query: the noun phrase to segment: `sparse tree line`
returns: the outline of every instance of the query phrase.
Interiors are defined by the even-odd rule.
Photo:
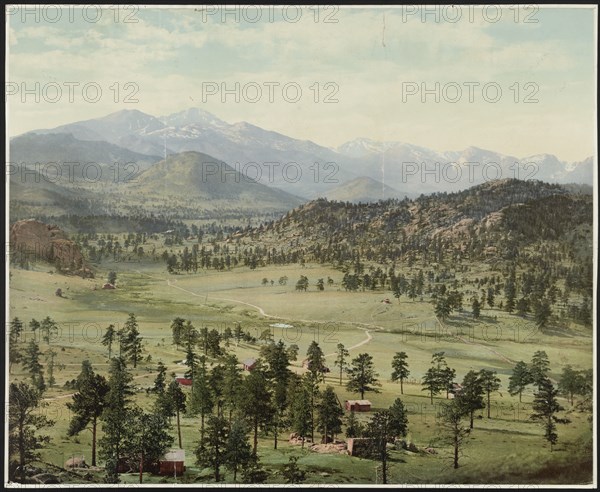
[[[164,250],[160,258],[165,262],[169,273],[191,272],[196,273],[200,270],[211,270],[222,271],[229,270],[238,266],[244,266],[254,269],[268,265],[280,265],[301,263],[302,259],[301,255],[296,252],[287,253],[280,249],[273,248],[269,249],[259,244],[246,247],[241,247],[236,244],[231,245],[218,242],[224,240],[217,235],[212,241],[210,245],[193,244],[191,250],[187,246],[176,252]],[[169,246],[175,243],[165,244]]]
[[[580,281],[587,276],[581,271],[581,266],[551,268],[552,264],[529,262],[526,270],[517,276],[514,262],[502,272],[502,276],[493,274],[473,281],[457,280],[455,274],[442,267],[427,270],[417,269],[413,275],[408,277],[401,273],[397,274],[394,267],[366,266],[358,251],[353,250],[348,262],[339,263],[339,267],[344,274],[340,284],[343,289],[350,292],[389,289],[395,298],[399,300],[404,296],[413,301],[429,296],[437,316],[444,321],[456,311],[462,312],[466,301],[474,318],[478,319],[484,309],[497,309],[524,317],[531,314],[538,328],[544,329],[551,323],[573,321],[586,325],[591,325],[592,302],[589,290],[590,283]],[[251,248],[243,254],[230,254],[228,245],[221,247],[217,244],[213,246],[214,254],[193,244],[191,251],[186,247],[177,255],[164,250],[162,257],[170,273],[187,272],[196,272],[200,269],[229,270],[239,265],[254,267],[271,264],[270,258],[277,254],[277,249],[266,253],[267,261],[256,260],[256,254],[261,252],[261,246]],[[307,291],[311,285],[306,275],[301,275],[295,285],[296,290]],[[316,280],[314,287],[318,292],[334,284],[330,277],[325,281],[322,277]],[[294,258],[276,263],[281,264],[295,263],[304,264],[304,258]],[[276,280],[263,278],[262,285],[274,285]],[[285,285],[288,277],[281,277],[278,284]],[[462,271],[460,262],[454,268]],[[470,282],[475,288],[466,288]],[[564,289],[558,287],[560,281]]]

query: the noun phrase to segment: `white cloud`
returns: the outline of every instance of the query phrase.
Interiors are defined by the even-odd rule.
[[[314,23],[311,12],[305,11],[299,23],[277,22],[242,26],[234,22],[202,22],[201,14],[190,10],[165,10],[158,15],[152,10],[137,12],[138,23],[116,23],[107,15],[96,24],[78,24],[66,29],[53,25],[11,25],[8,33],[11,50],[9,61],[10,80],[20,82],[80,81],[100,83],[105,95],[99,103],[31,104],[12,99],[11,114],[12,131],[18,133],[42,126],[50,127],[73,120],[92,118],[129,106],[114,100],[109,86],[133,81],[139,88],[135,108],[158,116],[199,105],[228,121],[246,120],[270,129],[333,146],[359,135],[374,138],[398,139],[437,148],[487,145],[512,154],[562,151],[565,159],[582,158],[593,150],[593,142],[577,121],[587,121],[587,107],[593,103],[593,72],[582,69],[583,60],[593,59],[592,39],[582,53],[581,44],[564,42],[554,37],[552,30],[541,36],[542,25],[520,26],[538,34],[530,39],[517,30],[513,41],[508,33],[499,38],[493,27],[477,16],[474,23],[422,23],[418,17],[404,23],[400,14],[382,10],[339,10],[336,24]],[[418,97],[403,102],[402,82],[463,84],[470,81],[496,82],[504,91],[502,100],[493,106],[478,99],[475,104],[421,103]],[[202,81],[235,83],[294,82],[302,87],[303,97],[296,105],[285,102],[279,92],[275,103],[221,102],[216,96],[202,104]],[[512,104],[510,85],[516,83],[538,83],[541,103],[530,107]],[[323,104],[325,82],[334,82],[339,88],[337,104]],[[568,139],[558,139],[557,121],[569,122]],[[528,128],[527,138],[515,141],[513,124]],[[321,102],[314,103],[314,92],[308,88],[319,83]]]

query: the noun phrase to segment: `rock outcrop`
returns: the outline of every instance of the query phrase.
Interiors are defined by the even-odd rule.
[[[86,262],[77,244],[67,238],[66,234],[57,225],[48,225],[34,219],[20,220],[12,225],[10,233],[10,251],[12,259],[19,263],[32,263],[38,261],[45,261],[53,264],[57,270],[63,273],[78,275],[85,278],[94,276],[92,270]]]
[[[311,451],[322,454],[348,454],[346,442],[336,441],[331,443],[323,444],[314,444],[308,449]]]
[[[83,456],[74,456],[65,461],[65,463],[64,467],[68,469],[69,468],[86,468],[89,466],[86,464],[85,457]]]

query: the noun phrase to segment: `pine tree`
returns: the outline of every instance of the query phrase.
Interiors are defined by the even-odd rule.
[[[472,304],[472,310],[473,318],[477,319],[480,317],[481,309],[481,305],[478,299],[474,297]]]
[[[9,331],[10,333],[10,342],[15,343],[19,342],[24,329],[23,322],[16,316],[10,323]]]
[[[509,383],[508,390],[510,395],[513,396],[517,394],[519,395],[519,402],[523,401],[522,400],[522,392],[528,385],[532,383],[532,376],[526,363],[522,361],[518,361],[513,370],[512,374],[509,378]]]
[[[237,482],[237,472],[247,466],[251,459],[252,455],[250,444],[248,442],[248,431],[245,424],[242,420],[236,420],[232,425],[227,440],[224,456],[224,461],[225,467],[233,473],[233,481]]]
[[[325,360],[324,355],[322,350],[317,342],[313,340],[309,346],[307,352],[307,366],[308,370],[314,373],[322,374],[323,370],[325,366]]]
[[[381,385],[380,384],[377,379],[378,373],[375,372],[373,360],[372,356],[366,353],[362,353],[351,361],[351,365],[347,371],[349,379],[347,385],[347,390],[360,393],[361,399],[364,399],[365,392],[371,392],[378,393],[381,391],[376,387]]]
[[[297,344],[290,344],[287,349],[288,357],[290,361],[296,361],[299,352],[299,348]]]
[[[537,329],[543,330],[547,325],[550,317],[552,313],[549,301],[546,299],[542,299],[537,301],[534,305],[534,316]]]
[[[78,392],[73,395],[73,401],[67,404],[67,408],[71,411],[73,415],[69,424],[68,435],[73,436],[78,434],[85,429],[89,427],[92,434],[92,452],[91,465],[96,466],[97,423],[105,407],[105,400],[109,390],[108,382],[104,377],[95,373],[89,360],[82,361],[82,369],[80,374],[77,379],[77,386]]]
[[[408,420],[407,411],[401,399],[397,397],[389,408],[389,411],[391,416],[390,423],[390,434],[392,438],[405,437],[408,429]]]
[[[450,398],[449,397],[449,393],[453,386],[456,373],[455,369],[449,368],[450,367],[445,367],[439,371],[439,378],[442,390],[443,388],[446,392],[446,399]]]
[[[206,363],[206,356],[200,356],[198,364],[193,376],[192,385],[192,391],[189,405],[188,406],[188,413],[195,415],[199,413],[201,417],[201,441],[204,437],[205,418],[213,409],[215,403],[214,396],[210,387],[209,379],[209,375]]]
[[[193,379],[196,372],[196,369],[199,363],[199,359],[195,352],[194,352],[192,346],[187,350],[185,359],[184,364],[187,368],[186,372],[184,373],[184,377],[188,379]],[[192,390],[193,392],[193,387]]]
[[[463,419],[465,415],[465,411],[459,400],[455,399],[450,403],[442,404],[441,410],[438,415],[438,421],[446,438],[451,444],[453,448],[453,469],[459,468],[459,459],[464,442],[470,431],[469,427],[463,427]]]
[[[526,313],[529,312],[529,300],[525,297],[523,297],[518,300],[516,304],[517,314],[521,316],[525,316]]]
[[[46,362],[46,371],[48,375],[48,386],[52,387],[56,384],[56,380],[54,376],[55,370],[63,370],[66,366],[63,364],[56,364],[56,357],[58,354],[54,349],[50,348],[46,353],[44,358]]]
[[[153,413],[147,413],[138,407],[134,407],[125,411],[126,433],[126,438],[123,447],[123,453],[128,459],[131,465],[138,464],[139,474],[139,484],[143,483],[143,472],[149,465],[156,464],[166,451],[172,444],[173,438],[168,431],[168,426],[164,415]]]
[[[433,397],[441,392],[441,384],[439,376],[439,371],[434,367],[430,367],[426,372],[422,380],[422,390],[429,392],[431,404],[433,405]]]
[[[40,362],[41,352],[37,343],[32,339],[26,347],[22,360],[23,367],[29,374],[33,385],[38,391],[43,392],[46,388],[42,366]]]
[[[183,326],[180,336],[180,342],[184,347],[186,351],[193,350],[200,341],[201,340],[201,336],[197,329],[193,325],[190,320],[187,320]],[[205,356],[207,353],[206,338],[203,338],[201,345]],[[205,327],[202,332],[207,335],[208,331]]]
[[[438,295],[434,302],[434,307],[435,315],[443,321],[445,321],[452,311],[450,303],[448,302],[448,298],[444,295]]]
[[[462,407],[469,416],[470,420],[470,428],[473,429],[474,419],[474,411],[485,408],[485,404],[483,400],[483,396],[485,392],[480,376],[477,372],[471,370],[464,377],[461,390],[456,397],[457,400]]]
[[[433,405],[433,396],[437,395],[444,389],[448,390],[451,381],[454,377],[454,370],[448,369],[444,352],[435,352],[432,356],[431,366],[424,375],[422,381],[422,390],[429,391],[431,404]]]
[[[487,303],[490,308],[493,308],[495,304],[495,298],[494,289],[492,288],[488,288],[487,295]]]
[[[184,342],[184,327],[185,319],[178,317],[173,319],[171,326],[173,343],[177,346],[176,347],[178,350],[180,345]]]
[[[248,462],[242,469],[242,482],[245,484],[260,484],[265,483],[269,475],[264,469],[261,464],[259,460],[257,455],[251,454],[250,460]]]
[[[558,389],[559,393],[569,399],[571,406],[574,406],[574,394],[582,394],[582,389],[584,385],[582,373],[574,370],[571,365],[566,365],[563,369],[558,385]]]
[[[389,410],[384,410],[375,413],[368,424],[365,432],[369,439],[368,444],[371,452],[376,459],[381,462],[382,472],[382,483],[387,485],[387,463],[389,459],[389,453],[387,449],[387,444],[394,436],[396,432],[392,414]]]
[[[109,389],[105,399],[105,408],[101,416],[103,424],[102,428],[104,435],[98,442],[100,449],[100,456],[106,463],[107,482],[112,483],[119,483],[118,465],[122,450],[126,444],[126,440],[130,429],[128,423],[128,413],[131,403],[131,397],[134,393],[131,385],[132,377],[126,367],[124,359],[120,357],[111,359],[108,383]]]
[[[207,327],[203,327],[200,331],[199,336],[199,341],[198,343],[202,350],[205,357],[208,356],[208,335],[209,331]],[[189,330],[190,334],[194,330]],[[189,345],[190,341],[189,343],[188,341],[188,347]],[[189,325],[191,326],[191,322]],[[186,331],[188,331],[187,329],[186,327]]]
[[[558,440],[558,436],[556,432],[556,423],[560,423],[564,424],[569,423],[569,419],[560,419],[555,414],[565,409],[558,403],[556,398],[559,391],[555,389],[552,383],[547,377],[539,381],[538,392],[534,393],[534,397],[533,408],[534,412],[531,416],[532,420],[542,421],[545,431],[545,438],[550,444],[550,450],[552,451],[553,446]]]
[[[157,375],[155,379],[153,388],[152,389],[153,392],[160,394],[164,393],[166,386],[166,377],[167,369],[165,365],[160,360],[157,365]]]
[[[212,367],[209,376],[209,384],[218,415],[223,415],[223,397],[224,391],[225,369],[222,364],[217,364]]]
[[[302,446],[304,449],[304,443],[313,426],[311,404],[311,396],[307,387],[302,383],[296,392],[295,390],[293,402],[292,403],[292,428],[302,439]]]
[[[516,285],[515,272],[514,268],[513,268],[507,281],[505,285],[505,295],[506,299],[505,308],[508,313],[512,313],[516,306],[515,299],[516,301]]]
[[[223,353],[221,346],[220,348],[221,336],[216,329],[211,329],[213,330],[208,331],[206,341],[206,348],[208,356],[214,359],[220,357]]]
[[[225,370],[224,373],[223,399],[224,407],[228,412],[228,418],[230,427],[234,410],[238,407],[243,383],[243,379],[241,374],[241,370],[238,366],[238,360],[236,356],[232,354],[226,356],[224,363]]]
[[[35,319],[31,319],[31,320],[28,325],[34,336],[35,339],[35,335],[40,328],[40,322]]]
[[[317,429],[323,434],[323,442],[327,443],[333,441],[335,435],[341,432],[342,418],[344,413],[338,401],[336,394],[331,386],[327,386],[323,393],[320,401],[317,405]]]
[[[364,431],[362,424],[357,419],[354,411],[352,410],[346,419],[346,427],[345,436],[348,438],[361,437]]]
[[[287,393],[288,382],[292,374],[288,366],[290,364],[287,351],[283,342],[280,339],[279,342],[269,344],[264,351],[266,360],[269,366],[267,375],[271,382],[273,397],[274,416],[271,427],[274,438],[274,449],[277,449],[277,443],[278,435],[283,419],[284,413],[288,404]]]
[[[538,386],[546,379],[550,369],[550,363],[547,355],[545,351],[536,351],[533,355],[529,370],[531,375],[532,382],[537,386]]]
[[[48,316],[42,320],[39,328],[43,339],[49,346],[54,336],[58,334],[58,326],[56,322]]]
[[[9,476],[11,480],[26,484],[26,465],[32,461],[39,458],[38,450],[42,448],[50,442],[50,437],[38,434],[38,430],[48,427],[53,426],[54,422],[39,414],[38,409],[46,405],[41,398],[41,392],[35,387],[23,382],[10,383],[9,390],[8,425],[8,440],[10,457],[16,457],[16,462],[11,460],[11,465],[9,469]],[[20,478],[14,476],[17,466],[20,472]]]
[[[409,376],[410,372],[408,368],[407,357],[406,352],[397,352],[394,356],[392,362],[392,367],[393,371],[391,377],[392,381],[400,381],[401,394],[403,394],[403,381]]]
[[[19,318],[15,317],[10,323],[9,348],[9,374],[12,370],[12,366],[17,363],[21,362],[23,355],[19,348],[19,344],[24,327],[22,322]]]
[[[142,338],[140,335],[136,318],[134,314],[130,313],[127,321],[124,327],[124,332],[122,342],[122,347],[123,355],[127,360],[132,362],[135,369],[137,367],[137,363],[141,360],[143,349],[142,342]]]
[[[179,448],[182,448],[182,440],[180,420],[180,414],[186,410],[186,402],[187,398],[180,385],[176,380],[172,380],[163,393],[159,393],[156,403],[156,413],[164,414],[167,417],[176,417],[178,441]]]
[[[483,369],[479,371],[479,378],[481,382],[482,387],[487,395],[487,418],[492,418],[490,417],[491,405],[490,400],[492,392],[497,391],[500,387],[501,380],[496,376],[496,371]]]
[[[228,439],[228,422],[224,417],[211,415],[208,419],[205,431],[196,450],[197,463],[200,465],[213,468],[214,478],[215,482],[219,482],[221,478],[220,473],[220,467],[225,464],[226,458]]]
[[[322,380],[322,373],[310,372],[306,372],[302,378],[302,385],[306,388],[309,399],[309,404],[311,416],[310,421],[310,433],[311,439],[314,443],[314,431],[316,420],[315,413],[317,402],[320,397],[319,385]]]
[[[336,359],[334,364],[339,367],[340,371],[339,376],[339,381],[340,387],[342,384],[342,378],[344,370],[347,366],[347,358],[349,355],[349,353],[342,343],[337,344]]]
[[[112,346],[117,336],[117,332],[113,324],[110,324],[107,328],[105,333],[102,339],[102,344],[108,348],[108,358],[111,359],[112,353]]]
[[[579,371],[581,387],[579,389],[579,393],[582,398],[580,402],[578,402],[577,406],[578,410],[585,412],[593,413],[593,406],[594,388],[595,390],[594,381],[594,369],[587,369],[589,370]]]
[[[253,446],[252,453],[256,457],[258,442],[258,431],[260,426],[268,424],[271,420],[274,410],[272,403],[268,379],[265,370],[258,361],[256,366],[244,380],[242,387],[240,402],[240,407],[242,414],[246,416],[251,425],[253,433]]]

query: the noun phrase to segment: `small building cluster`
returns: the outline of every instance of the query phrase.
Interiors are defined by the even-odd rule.
[[[371,402],[368,400],[345,400],[345,407],[346,411],[367,412],[371,410]]]

